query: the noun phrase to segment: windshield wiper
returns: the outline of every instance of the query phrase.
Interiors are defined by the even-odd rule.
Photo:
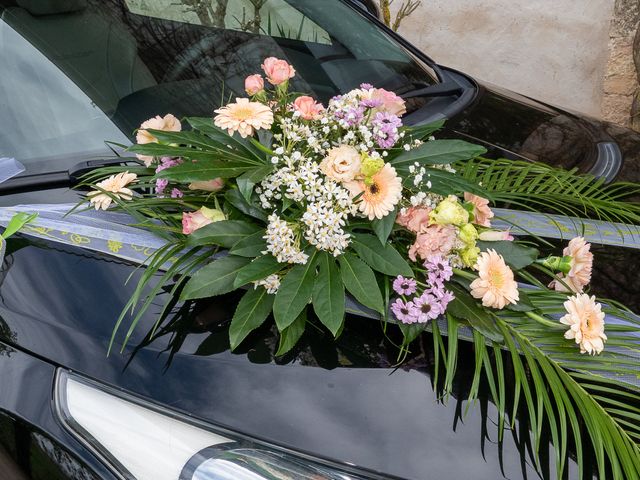
[[[438,84],[430,85],[426,87],[408,91],[401,94],[400,97],[404,99],[419,97],[444,97],[462,94],[464,90],[464,87],[453,81],[449,80]]]
[[[81,177],[87,173],[98,168],[109,166],[120,166],[132,161],[124,156],[123,158],[117,159],[89,160],[80,162],[69,169],[65,171],[48,172],[29,175],[24,175],[12,178],[0,184],[0,195],[11,194],[51,189],[69,187],[75,185],[80,182]]]

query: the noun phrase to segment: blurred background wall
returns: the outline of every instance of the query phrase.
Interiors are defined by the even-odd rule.
[[[637,116],[633,106],[638,90],[638,78],[634,64],[633,45],[640,18],[640,0],[421,0],[420,5],[407,17],[402,20],[399,31],[431,56],[439,63],[465,71],[478,78],[557,105],[607,119],[623,125],[631,125]],[[391,5],[392,12],[397,13],[404,0],[395,0]]]

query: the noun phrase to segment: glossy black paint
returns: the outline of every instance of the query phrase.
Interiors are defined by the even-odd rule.
[[[304,452],[410,479],[470,478],[481,479],[536,477],[526,450],[526,421],[499,445],[495,429],[496,412],[483,389],[480,403],[461,421],[470,382],[471,349],[465,349],[455,386],[455,395],[446,405],[437,401],[438,393],[432,384],[434,365],[428,334],[414,345],[412,356],[396,369],[396,350],[384,336],[377,322],[352,318],[336,347],[325,332],[308,331],[295,352],[280,360],[273,357],[278,335],[267,325],[251,336],[236,353],[230,353],[226,332],[237,298],[231,295],[194,305],[174,319],[153,339],[144,338],[159,309],[151,309],[134,333],[129,349],[105,356],[114,322],[131,293],[136,278],[124,285],[134,267],[126,262],[73,247],[20,237],[10,240],[7,255],[0,270],[0,462],[7,457],[26,478],[112,478],[108,470],[60,426],[51,404],[55,367],[68,369],[205,421]],[[619,179],[639,181],[640,138],[633,132],[559,109],[495,87],[477,85],[470,104],[452,116],[445,133],[485,144],[496,155],[525,158],[588,171],[595,161],[594,147],[598,142],[616,140],[626,157]],[[0,206],[28,203],[75,202],[76,194],[66,189],[0,197]],[[640,287],[630,277],[622,289],[629,294],[625,302],[635,307]],[[615,276],[614,260],[602,269],[602,288],[612,288],[605,275]],[[637,258],[620,251],[618,261],[639,267]],[[429,59],[402,40],[416,55]],[[551,465],[541,475],[551,477]],[[542,455],[543,465],[552,463]]]
[[[38,365],[38,376],[24,367],[11,376],[2,375],[4,386],[13,394],[1,396],[0,408],[28,418],[29,422],[55,436],[65,446],[75,443],[56,425],[50,403],[54,365],[58,365],[200,419],[286,447],[403,478],[501,478],[500,455],[507,478],[535,475],[519,438],[507,435],[502,445],[496,445],[495,410],[485,390],[478,405],[461,421],[473,361],[471,348],[466,349],[456,382],[456,396],[445,405],[438,402],[432,385],[433,365],[430,336],[424,335],[407,362],[394,369],[397,351],[384,337],[377,322],[352,318],[336,346],[326,333],[309,330],[294,353],[279,360],[273,357],[278,337],[269,324],[253,334],[236,354],[229,351],[227,327],[237,298],[233,295],[182,308],[155,339],[144,338],[157,313],[152,309],[143,319],[125,353],[105,354],[114,321],[131,292],[132,284],[123,285],[135,266],[81,249],[42,241],[17,238],[9,241],[0,287],[0,337],[5,351],[0,354],[0,373],[18,362]],[[97,462],[86,451],[81,458],[92,466]]]

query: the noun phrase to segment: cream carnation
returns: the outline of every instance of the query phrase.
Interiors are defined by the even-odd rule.
[[[100,209],[105,210],[111,205],[114,197],[125,200],[131,200],[134,192],[125,186],[137,180],[137,174],[127,172],[123,172],[116,175],[113,175],[95,185],[101,190],[92,191],[88,193],[89,200],[96,210]]]
[[[214,119],[214,124],[220,128],[227,130],[230,136],[237,131],[244,138],[253,135],[255,130],[270,128],[274,120],[273,113],[269,107],[259,102],[252,102],[246,98],[237,98],[235,103],[230,103],[223,107],[214,111],[218,114]]]
[[[518,303],[519,295],[513,272],[506,264],[502,256],[492,249],[488,249],[487,251],[480,254],[477,261],[476,268],[480,276],[471,283],[471,294],[474,298],[481,299],[483,306],[499,309],[503,309],[506,305]]]
[[[402,197],[402,182],[395,169],[387,164],[376,174],[372,176],[370,184],[361,181],[356,181],[346,182],[345,186],[350,192],[353,198],[361,194],[360,201],[358,208],[369,220],[378,219],[382,219],[393,210]]]
[[[339,182],[345,182],[352,181],[360,171],[361,165],[361,155],[354,147],[344,145],[330,149],[327,155],[322,161],[320,167],[323,173],[328,177]]]
[[[490,219],[494,217],[494,213],[493,212],[488,205],[489,201],[486,199],[467,192],[464,192],[464,199],[473,205],[474,209],[473,213],[474,217],[474,223],[481,226],[486,227],[491,227]]]
[[[595,296],[590,297],[586,294],[582,293],[569,298],[564,304],[567,314],[560,319],[561,323],[570,327],[564,334],[566,339],[575,339],[576,344],[580,345],[580,352],[594,355],[602,352],[607,337],[604,332],[605,320],[604,322],[605,314],[601,310],[601,305],[595,301]]]

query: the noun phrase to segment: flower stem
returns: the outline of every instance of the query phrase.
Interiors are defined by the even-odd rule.
[[[556,328],[560,325],[558,323],[547,319],[538,314],[531,312],[525,312],[526,315],[530,318],[534,320],[543,325]]]
[[[454,275],[455,274],[465,278],[472,280],[476,280],[476,275],[473,274],[464,270],[456,268],[453,268]]]

